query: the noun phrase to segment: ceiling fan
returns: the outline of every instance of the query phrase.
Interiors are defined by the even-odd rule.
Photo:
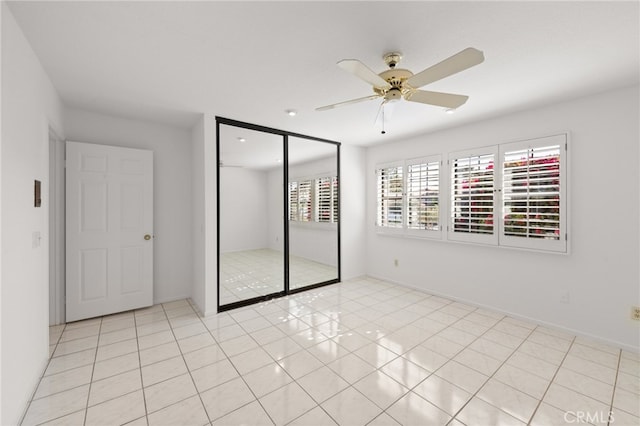
[[[338,66],[354,75],[372,86],[375,94],[364,97],[316,108],[317,111],[323,111],[372,99],[383,98],[381,108],[387,104],[403,99],[412,102],[417,102],[442,107],[453,110],[467,102],[468,96],[447,93],[419,90],[419,88],[484,62],[484,56],[482,52],[474,48],[467,48],[454,55],[416,74],[408,70],[395,67],[402,58],[401,53],[395,52],[384,54],[383,59],[390,69],[377,74],[357,59],[345,59],[338,62]]]

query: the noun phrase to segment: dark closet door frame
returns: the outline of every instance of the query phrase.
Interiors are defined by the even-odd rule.
[[[341,207],[340,196],[341,190],[340,167],[340,142],[301,134],[217,116],[216,117],[216,187],[217,263],[216,285],[217,289],[217,309],[218,313],[301,292],[341,282]],[[220,305],[220,159],[220,124],[282,136],[283,140],[283,227],[284,249],[283,253],[284,261],[284,290],[277,292],[224,305]],[[287,213],[288,209],[288,151],[289,137],[293,137],[336,145],[336,152],[338,191],[337,251],[337,277],[338,278],[290,290],[289,279],[289,218]]]

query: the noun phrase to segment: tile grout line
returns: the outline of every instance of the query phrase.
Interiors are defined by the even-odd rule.
[[[532,422],[536,414],[543,402],[545,397],[547,394],[550,388],[554,382],[557,375],[565,361],[571,349],[575,343],[576,338],[575,335],[572,339],[570,344],[565,353],[554,374],[549,381],[549,383],[546,388],[544,392],[540,398],[527,424],[528,426]]]
[[[98,328],[98,332],[93,364],[92,367],[91,375],[89,383],[89,388],[87,393],[85,410],[83,422],[83,425],[86,425],[89,407],[89,402],[91,394],[91,390],[96,363],[98,351],[100,340],[100,330],[101,332],[104,317],[102,316],[100,319],[100,324]]]
[[[278,365],[282,368],[283,371],[292,381],[291,383],[295,383],[308,395],[311,400],[315,402],[315,401],[301,385],[297,383],[297,382],[284,368],[283,369],[278,362],[272,355],[262,348],[263,345],[256,341],[256,339],[242,327],[241,322],[237,321],[234,317],[230,315],[230,316],[243,331],[245,331],[246,335],[254,341],[258,346],[260,348]],[[244,377],[237,369],[222,347],[221,345],[220,348],[227,357],[229,361],[241,378],[254,397],[265,413],[275,426],[276,423],[271,416],[253,390],[246,381]],[[261,318],[272,326],[275,326],[266,318],[258,312],[251,308],[253,310],[258,314],[260,318]],[[262,398],[288,385],[288,384],[282,386],[277,388],[266,394],[261,397]],[[313,409],[306,411],[296,418],[300,417]],[[243,407],[249,404],[249,403],[232,411],[232,412]],[[296,419],[293,419],[286,423],[290,423]],[[285,333],[285,338],[286,338],[290,336]],[[299,318],[294,315],[295,318],[299,320]],[[224,414],[225,416],[231,413]],[[249,351],[245,351],[244,354]],[[275,340],[280,340],[284,338]],[[235,354],[240,355],[241,354]],[[319,404],[316,405],[319,406]],[[262,367],[257,367],[260,368]],[[254,371],[256,370],[251,370]]]
[[[172,326],[171,321],[166,313],[166,310],[164,304],[161,304],[163,311],[164,312],[172,334],[175,340],[176,345],[180,353],[180,355],[188,373],[197,395],[201,403],[203,409],[210,425],[213,421],[211,418],[205,405],[200,392],[193,377],[192,373],[184,357],[184,354],[180,346],[179,341],[175,334],[173,324]],[[206,325],[202,320],[200,316],[193,308],[189,302],[189,305],[198,319],[200,323],[204,326],[207,331],[209,331]],[[190,396],[185,398],[170,405],[169,406],[182,402],[192,397]],[[167,407],[162,407],[159,411]],[[183,315],[178,316],[174,318],[178,318]],[[215,338],[211,336],[214,340],[216,342]],[[170,380],[170,378],[166,380]]]
[[[146,424],[148,425],[148,411],[147,407],[145,390],[144,381],[142,374],[142,365],[140,353],[140,349],[138,337],[137,318],[136,314],[134,309],[133,313],[134,323],[134,328],[136,339],[136,344],[138,359],[139,371],[140,381],[143,399],[144,408],[145,414],[144,416]],[[166,317],[166,312],[165,315]]]
[[[611,426],[612,420],[612,416],[614,408],[613,406],[615,398],[617,387],[617,383],[620,370],[620,366],[622,359],[622,351],[620,348],[618,355],[618,359],[615,377],[613,385],[613,391],[612,393],[610,407],[607,420],[607,426]]]
[[[385,414],[392,418],[394,418],[385,411],[399,400],[403,398],[406,394],[404,394],[392,402],[386,409],[381,407],[380,407],[366,395],[361,392],[356,388],[355,388],[354,384],[361,380],[368,375],[374,373],[372,372],[359,379],[354,383],[353,384],[348,382],[349,386],[337,392],[326,399],[323,403],[334,397],[340,393],[350,388],[354,388],[352,389],[357,392],[370,402],[376,407],[382,410],[382,411],[367,423],[367,424],[372,422],[373,421],[378,417],[383,414]],[[374,340],[370,341],[367,345],[372,343],[378,345],[395,354],[396,356],[393,360],[386,363],[380,366],[381,367],[374,366],[374,372],[380,370],[383,366],[388,364],[396,359],[404,357],[403,356],[403,354],[399,354],[390,349],[383,346],[378,343],[379,340],[384,338],[386,335]],[[329,340],[332,340],[336,344],[344,348],[348,351],[348,354],[335,360],[331,361],[331,363],[337,360],[345,357],[349,354],[352,354],[364,362],[368,365],[370,365],[368,362],[356,354],[355,353],[356,350],[352,351],[336,342],[333,339],[333,338],[329,337]],[[402,328],[412,324],[420,319],[425,317],[425,316],[429,314],[426,314],[398,328],[394,330],[387,334],[392,334]],[[384,374],[388,377],[395,382],[408,389],[407,393],[411,392],[413,388],[417,387],[422,381],[412,388],[407,387],[400,383],[395,379],[392,377],[388,376],[385,372],[381,371],[379,373]],[[428,339],[428,338],[422,342],[412,346],[406,351],[403,353],[405,354],[419,345]],[[447,306],[453,302],[451,302],[441,306],[430,313],[435,312]],[[319,361],[323,363],[323,367],[324,366],[335,372],[334,370],[321,360]],[[328,412],[327,415],[338,424],[339,424]],[[390,315],[394,312],[390,312],[382,316],[385,317]],[[376,324],[375,321],[371,321],[367,320],[367,323],[371,324],[372,323]],[[323,407],[319,403],[318,406],[326,412]],[[351,328],[346,328],[348,329],[344,331],[353,330],[355,329]],[[423,381],[427,379],[432,373],[423,380]],[[411,362],[411,361],[405,358],[407,362]],[[338,377],[342,378],[343,380],[345,379],[340,376]],[[368,307],[365,307],[361,309],[365,309]],[[354,299],[351,299],[347,298],[347,299],[352,300]],[[434,333],[433,335],[437,334],[438,333]],[[423,367],[417,366],[421,368]],[[366,318],[362,318],[365,319],[366,321]],[[335,338],[336,336],[333,337]]]
[[[484,387],[495,375],[499,369],[503,367],[507,362],[527,340],[533,333],[537,327],[530,330],[526,337],[524,337],[521,343],[517,347],[513,349],[508,357],[504,359],[500,365],[494,371],[459,409],[455,413],[452,417],[447,424],[451,424],[455,420],[463,423],[461,420],[456,418],[473,399],[477,397],[477,395]],[[491,327],[484,332],[475,339],[465,347],[465,349],[470,348],[471,344],[478,340],[506,318],[510,318],[505,315]],[[493,407],[518,420],[518,418],[510,414],[498,407],[496,407],[492,404],[488,404]],[[450,361],[455,360],[451,356]],[[463,351],[462,350],[458,352],[458,354]],[[457,385],[451,383],[455,386]],[[436,373],[434,370],[434,374]],[[506,386],[510,386],[505,384]],[[481,400],[485,402],[487,401]]]

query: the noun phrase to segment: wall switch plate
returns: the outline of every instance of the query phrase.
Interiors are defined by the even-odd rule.
[[[637,320],[640,321],[640,306],[632,306],[631,313],[631,317],[633,320]]]

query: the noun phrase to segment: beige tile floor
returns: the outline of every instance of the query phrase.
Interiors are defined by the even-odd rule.
[[[492,312],[376,280],[359,279],[201,319],[186,299],[149,308],[50,328],[52,357],[24,417],[23,424],[90,425],[303,425],[546,425],[581,424],[640,425],[640,355]]]

